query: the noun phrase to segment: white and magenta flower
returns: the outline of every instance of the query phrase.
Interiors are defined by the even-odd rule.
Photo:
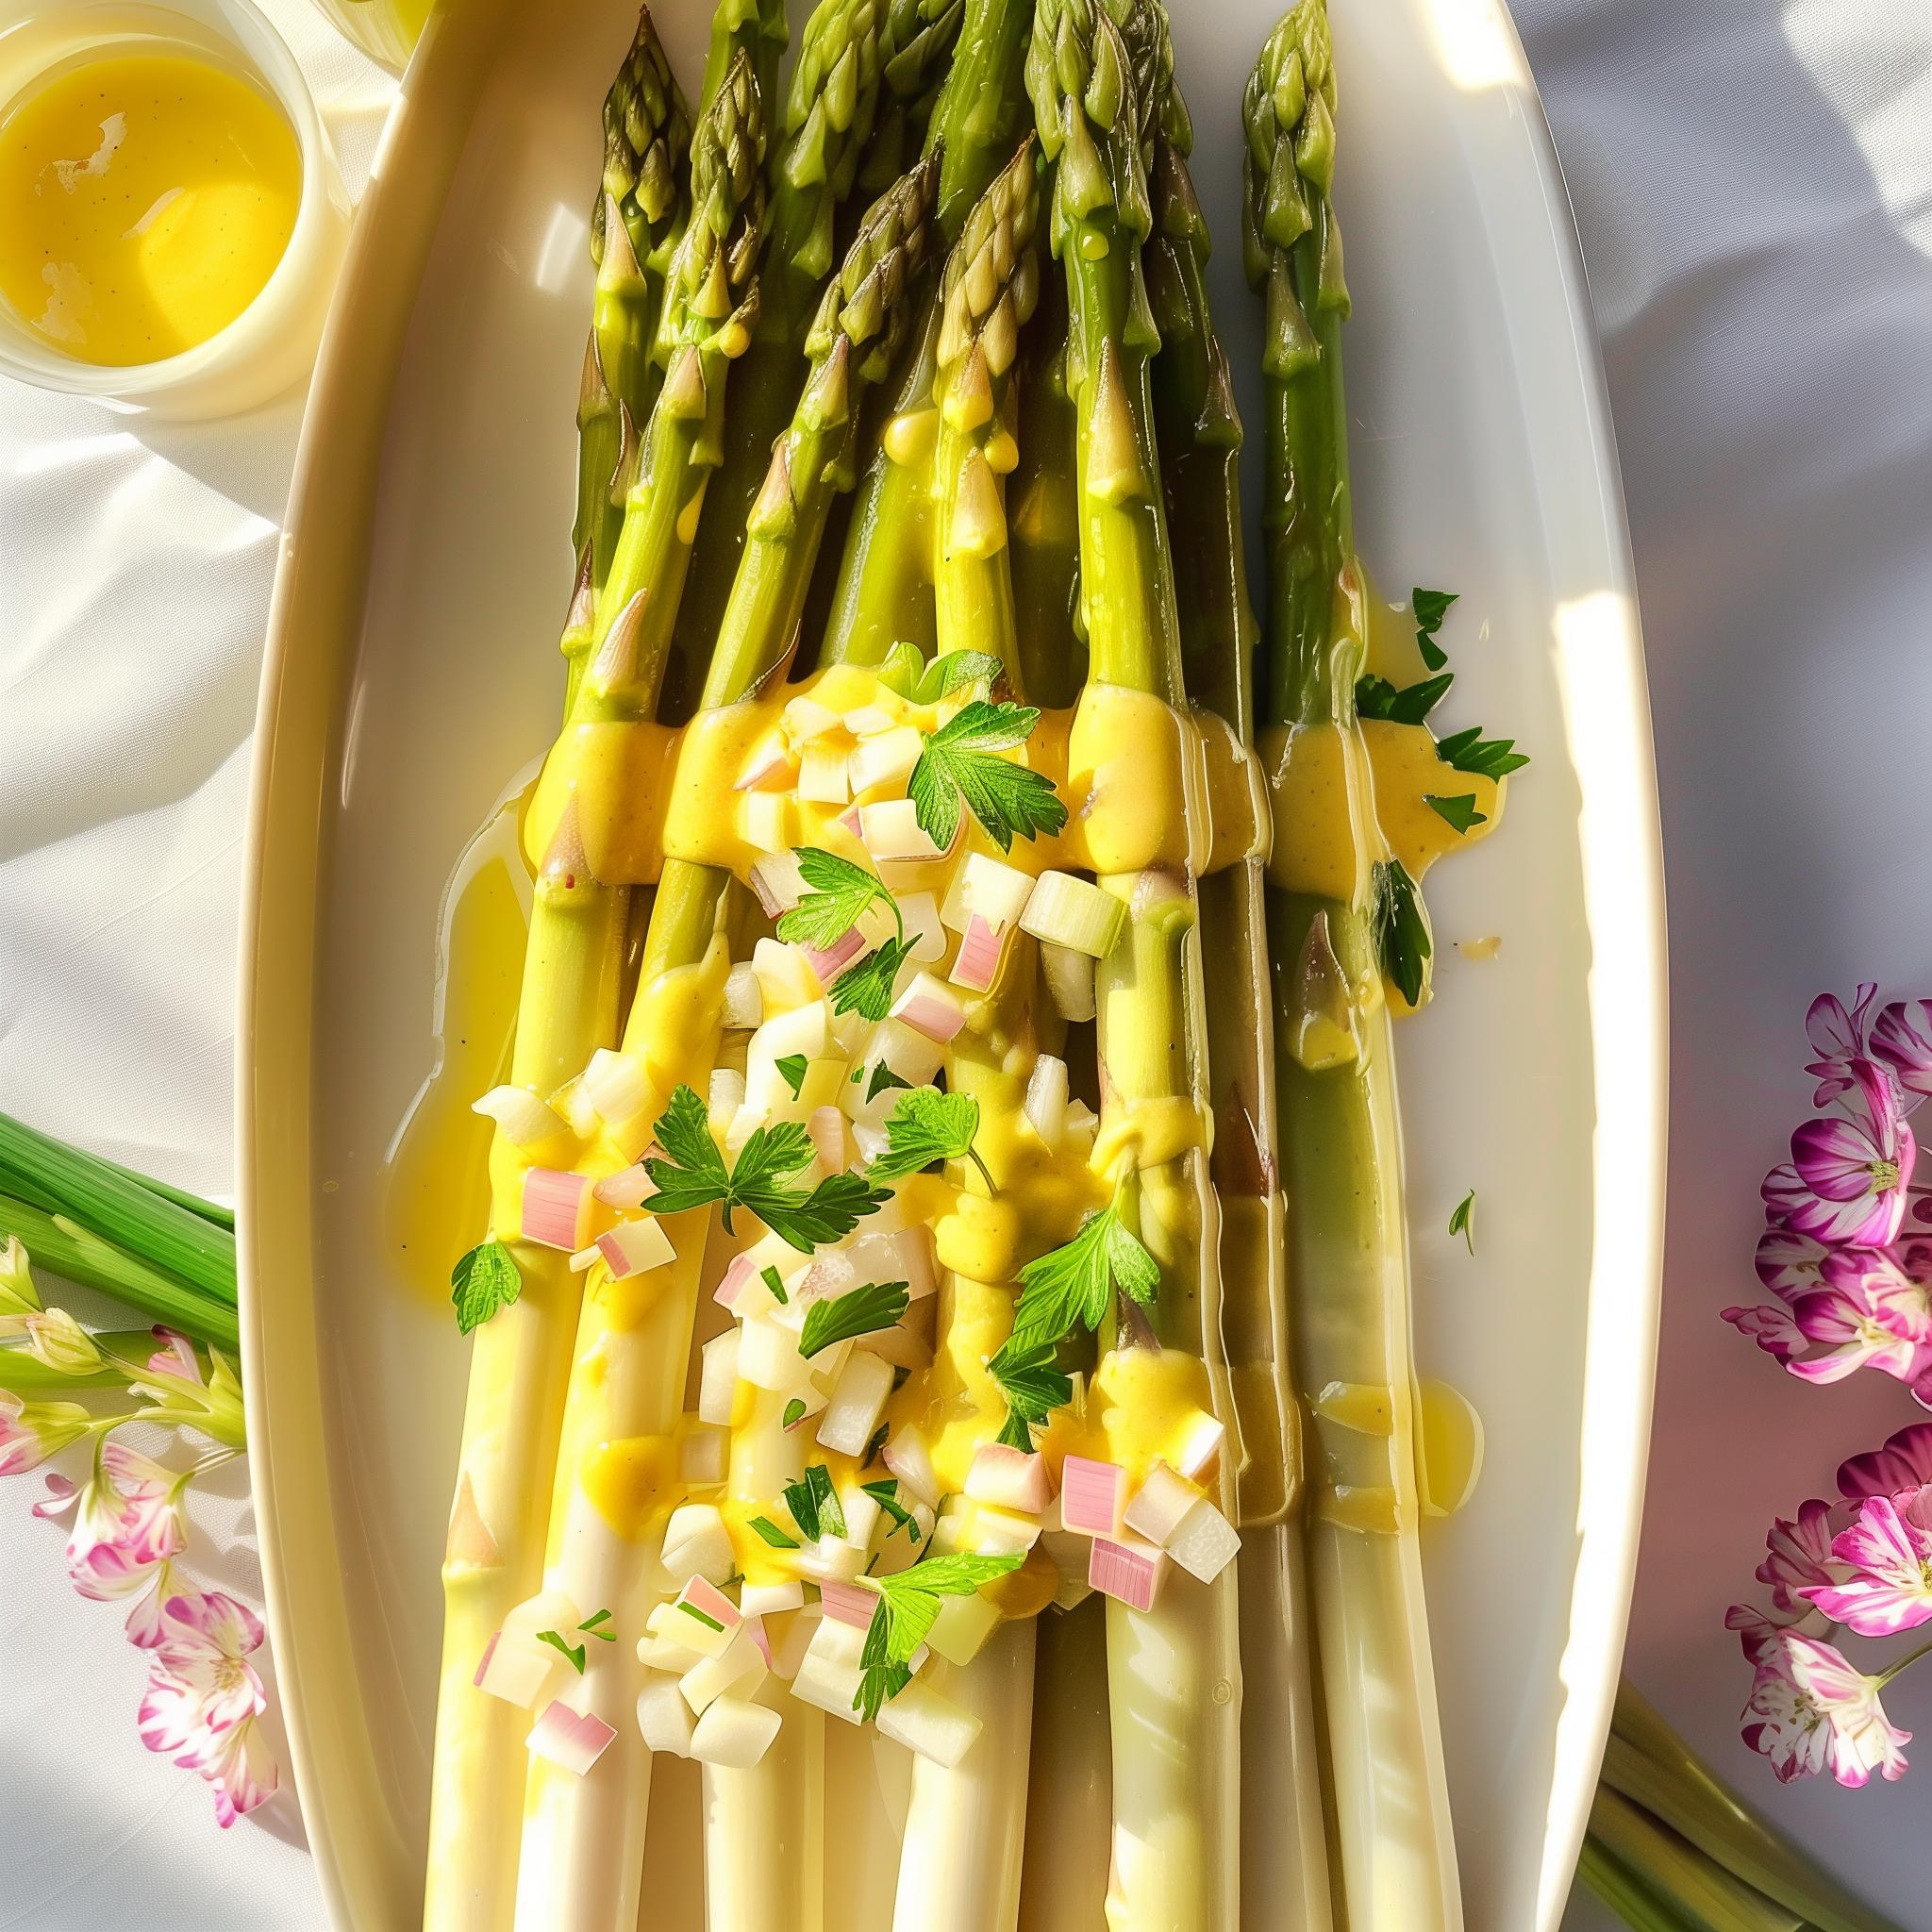
[[[1819,1352],[1787,1361],[1790,1374],[1814,1382],[1834,1383],[1868,1365],[1912,1386],[1932,1371],[1932,1301],[1924,1283],[1912,1279],[1890,1254],[1877,1250],[1843,1249],[1827,1256],[1823,1270],[1825,1286],[1818,1292],[1802,1296],[1793,1313],[1797,1328]]]
[[[1818,1077],[1820,1084],[1814,1094],[1814,1104],[1823,1107],[1854,1086],[1853,1063],[1867,1056],[1867,1018],[1877,990],[1875,983],[1860,983],[1850,1010],[1836,994],[1820,993],[1807,1010],[1806,1024],[1807,1037],[1817,1058],[1805,1069]]]
[[[94,1424],[88,1411],[77,1404],[63,1402],[32,1402],[0,1389],[0,1476],[19,1474],[31,1470],[84,1436]]]
[[[1839,1467],[1837,1480],[1841,1495],[1856,1500],[1877,1496],[1896,1496],[1932,1482],[1932,1423],[1916,1423],[1895,1432],[1881,1448],[1850,1457]]]
[[[1782,1224],[1768,1227],[1757,1245],[1755,1266],[1762,1285],[1793,1307],[1798,1297],[1823,1289],[1822,1264],[1828,1250],[1820,1241]]]
[[[246,1447],[242,1387],[235,1370],[216,1349],[208,1349],[209,1374],[204,1381],[194,1344],[176,1331],[158,1326],[153,1331],[162,1344],[150,1357],[143,1372],[130,1379],[130,1388],[152,1406],[138,1412],[141,1418],[171,1425],[191,1427],[237,1451]]]
[[[1807,1606],[1802,1614],[1774,1607],[1768,1610],[1755,1604],[1734,1604],[1725,1611],[1725,1627],[1739,1634],[1745,1660],[1757,1668],[1774,1651],[1777,1639],[1788,1629],[1810,1624],[1823,1630],[1824,1619]]]
[[[247,1658],[263,1642],[263,1626],[248,1607],[223,1592],[185,1592],[170,1596],[163,1607],[163,1629],[138,1719],[142,1740],[149,1750],[169,1755],[179,1767],[195,1770],[215,1788],[218,1821],[225,1826],[268,1799],[278,1787],[278,1771],[258,1733],[256,1721],[267,1704],[260,1677]]]
[[[1885,1008],[1871,1032],[1871,1053],[1887,1064],[1903,1091],[1916,1099],[1932,1094],[1932,1001],[1924,999],[1909,1003],[1893,1003]]]
[[[1875,1769],[1889,1781],[1900,1778],[1907,1766],[1903,1750],[1912,1734],[1890,1724],[1879,1699],[1881,1680],[1862,1674],[1832,1645],[1784,1628],[1767,1641],[1743,1714],[1741,1732],[1745,1744],[1767,1757],[1775,1775],[1784,1783],[1828,1769],[1842,1786],[1862,1788]]]
[[[1811,1499],[1801,1506],[1794,1520],[1774,1519],[1766,1538],[1767,1556],[1755,1572],[1757,1579],[1772,1586],[1774,1606],[1794,1618],[1806,1614],[1812,1587],[1832,1584],[1846,1573],[1842,1565],[1834,1562],[1834,1538],[1856,1520],[1852,1505]]]
[[[125,1445],[104,1440],[96,1453],[92,1478],[82,1492],[66,1554],[70,1576],[82,1595],[100,1602],[126,1598],[154,1585],[159,1568],[186,1548],[187,1538],[181,1500],[193,1472],[178,1474]]]
[[[1840,1578],[1801,1586],[1795,1593],[1816,1605],[1827,1617],[1864,1637],[1887,1637],[1932,1620],[1932,1499],[1924,1489],[1903,1493],[1904,1509],[1891,1498],[1876,1497],[1864,1500],[1854,1521],[1834,1537],[1830,1551],[1846,1572]]]
[[[92,1338],[68,1312],[57,1307],[18,1318],[27,1352],[54,1373],[68,1377],[87,1376],[102,1364],[103,1357]]]
[[[1853,1097],[1847,1114],[1806,1121],[1792,1134],[1790,1172],[1796,1186],[1788,1188],[1781,1169],[1765,1179],[1765,1201],[1793,1229],[1831,1245],[1884,1246],[1898,1236],[1917,1148],[1905,1124],[1899,1091],[1888,1071],[1869,1059],[1852,1061]]]

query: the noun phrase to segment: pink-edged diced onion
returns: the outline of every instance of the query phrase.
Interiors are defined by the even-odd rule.
[[[558,1655],[533,1643],[528,1638],[499,1630],[487,1644],[475,1675],[474,1683],[488,1695],[527,1709],[543,1692],[558,1661]]]
[[[701,1575],[693,1575],[685,1584],[675,1601],[675,1607],[689,1614],[693,1612],[720,1625],[726,1631],[736,1628],[742,1620],[739,1607],[715,1586]]]
[[[541,1713],[526,1740],[530,1752],[579,1776],[586,1775],[616,1737],[614,1729],[592,1713],[574,1711],[559,1700],[553,1700]]]
[[[1093,1590],[1112,1597],[1141,1612],[1152,1610],[1165,1574],[1168,1560],[1163,1552],[1137,1538],[1124,1542],[1096,1536],[1091,1549],[1088,1581]]]
[[[863,738],[849,760],[850,785],[855,795],[887,787],[901,791],[924,751],[924,737],[911,725],[893,726],[890,720],[868,733],[854,733]]]
[[[522,1210],[522,1237],[536,1243],[575,1253],[581,1245],[590,1185],[585,1175],[536,1166],[525,1173]]]
[[[789,785],[796,770],[796,763],[781,734],[774,729],[758,740],[733,789],[741,791],[757,789],[776,789]]]
[[[808,1131],[822,1164],[828,1174],[843,1172],[848,1163],[844,1115],[837,1106],[828,1105],[814,1108],[808,1124]]]
[[[826,986],[866,948],[864,937],[856,924],[827,948],[805,947],[805,956],[822,984]]]
[[[534,1146],[559,1131],[564,1124],[554,1108],[528,1089],[503,1084],[489,1091],[473,1104],[472,1111],[494,1121],[509,1144],[521,1148]]]
[[[822,1607],[826,1618],[862,1631],[869,1629],[879,1603],[879,1596],[874,1592],[858,1586],[828,1578],[820,1584]]]
[[[804,894],[805,887],[799,861],[790,850],[761,855],[750,867],[750,882],[767,917],[774,918],[796,906]]]
[[[640,1162],[612,1174],[596,1182],[591,1191],[597,1200],[616,1208],[634,1210],[640,1208],[658,1191],[643,1164]]]
[[[1044,1511],[1053,1496],[1044,1456],[1004,1443],[988,1441],[978,1448],[966,1478],[963,1492],[974,1501],[1035,1514]]]
[[[572,1270],[581,1272],[602,1257],[612,1279],[624,1279],[667,1264],[675,1257],[675,1252],[660,1222],[651,1219],[625,1221],[603,1234],[591,1246],[572,1256]]]
[[[618,1126],[655,1108],[657,1096],[643,1064],[635,1055],[601,1048],[594,1051],[578,1083],[579,1090],[603,1120]]]
[[[794,743],[801,745],[839,725],[841,716],[808,694],[801,693],[787,702],[782,715],[784,729]]]
[[[951,1041],[965,1024],[965,1010],[952,991],[928,972],[920,972],[890,1008],[891,1018],[941,1045]]]
[[[916,804],[908,798],[860,806],[858,810],[859,840],[875,859],[883,861],[925,861],[943,857],[943,852],[919,824]]]
[[[1061,1474],[1060,1510],[1065,1529],[1098,1538],[1116,1539],[1123,1533],[1127,1488],[1126,1471],[1116,1464],[1071,1455],[1064,1458]]]
[[[1156,1462],[1129,1503],[1124,1515],[1125,1527],[1146,1541],[1164,1548],[1196,1502],[1203,1500],[1201,1492],[1164,1463]]]
[[[1226,1428],[1217,1418],[1204,1410],[1193,1410],[1183,1426],[1171,1461],[1181,1474],[1191,1480],[1198,1480],[1215,1462],[1223,1450]]]
[[[773,1653],[770,1641],[764,1627],[762,1617],[755,1616],[746,1621],[747,1632],[761,1656],[768,1670],[773,1667]]]
[[[929,1508],[936,1508],[940,1498],[940,1487],[928,1446],[924,1437],[916,1428],[907,1427],[889,1440],[882,1453],[882,1460],[913,1498]]]
[[[1043,1054],[1037,1058],[1029,1077],[1024,1107],[1026,1118],[1043,1143],[1050,1147],[1058,1147],[1065,1135],[1068,1096],[1068,1070],[1064,1061],[1055,1056]]]
[[[990,992],[998,975],[1003,949],[1000,935],[991,924],[977,913],[970,914],[949,977],[954,983],[974,992]]]

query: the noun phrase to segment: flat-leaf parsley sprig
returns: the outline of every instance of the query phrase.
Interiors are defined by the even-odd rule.
[[[1036,708],[975,698],[927,738],[907,783],[919,825],[941,851],[950,849],[958,831],[962,799],[991,841],[1008,852],[1016,835],[1031,840],[1038,832],[1058,833],[1067,822],[1067,810],[1047,775],[999,756],[1027,740],[1041,715]]]
[[[991,1174],[973,1145],[980,1124],[980,1107],[975,1097],[961,1093],[942,1093],[933,1087],[911,1089],[901,1094],[886,1123],[887,1145],[868,1165],[867,1177],[878,1185],[904,1178],[939,1160],[970,1158],[978,1170],[990,1194],[995,1191]]]
[[[721,1208],[724,1229],[731,1231],[733,1208],[743,1208],[791,1246],[808,1255],[818,1245],[844,1238],[862,1217],[877,1210],[890,1197],[888,1191],[850,1173],[834,1174],[808,1189],[795,1179],[812,1162],[816,1150],[804,1124],[792,1122],[758,1127],[750,1135],[729,1170],[710,1132],[707,1105],[691,1087],[681,1084],[673,1093],[653,1132],[658,1153],[646,1158],[645,1168],[657,1191],[643,1204],[650,1212],[664,1216],[714,1204]]]
[[[838,855],[811,846],[792,850],[807,890],[796,905],[782,915],[775,929],[780,940],[823,951],[839,943],[874,905],[882,905],[891,915],[896,932],[838,974],[829,991],[834,1012],[857,1011],[874,1022],[884,1019],[889,1008],[898,970],[911,953],[897,901],[877,875]]]
[[[894,1574],[865,1576],[859,1582],[878,1594],[880,1603],[868,1630],[861,1657],[862,1683],[853,1705],[868,1721],[875,1718],[884,1702],[900,1691],[911,1678],[910,1660],[929,1634],[945,1598],[972,1596],[981,1586],[1017,1570],[1024,1559],[1021,1554],[983,1555],[958,1553],[932,1557]]]

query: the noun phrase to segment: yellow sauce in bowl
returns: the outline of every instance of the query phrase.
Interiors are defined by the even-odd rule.
[[[79,361],[119,367],[157,361],[194,347],[234,321],[264,288],[289,244],[301,195],[302,163],[295,137],[276,104],[242,77],[213,62],[173,53],[116,55],[74,66],[34,88],[0,119],[0,294],[41,341]]]

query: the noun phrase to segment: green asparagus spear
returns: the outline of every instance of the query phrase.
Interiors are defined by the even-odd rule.
[[[560,1252],[520,1241],[510,1248],[522,1282],[518,1297],[477,1329],[443,1574],[445,1624],[434,1758],[425,1925],[431,1932],[487,1932],[508,1925],[514,1907],[524,1777],[525,1714],[474,1688],[475,1662],[511,1607],[537,1591],[542,1572],[554,1472],[582,1286]],[[717,448],[724,372],[744,336],[761,208],[762,112],[748,57],[735,59],[694,132],[691,221],[671,261],[656,352],[667,373],[646,436],[644,469],[632,491],[592,636],[594,647],[572,714],[580,721],[649,715],[690,551],[678,533]],[[537,874],[510,1076],[513,1083],[550,1095],[616,1035],[629,892],[592,875],[573,807],[565,811]],[[514,1157],[500,1147],[491,1158],[514,1172]]]
[[[824,281],[833,267],[837,216],[850,196],[884,100],[924,91],[944,58],[959,19],[959,0],[891,5],[890,0],[822,0],[805,27],[791,85],[786,138],[772,158],[770,235],[759,269],[760,311],[748,354],[734,384],[733,440],[714,482],[699,534],[687,628],[690,636],[708,641],[721,622],[745,537],[745,521],[769,464],[772,442],[790,419],[807,338]],[[672,714],[682,714],[691,695],[680,655],[667,697]]]
[[[1158,485],[1147,364],[1158,342],[1142,276],[1141,246],[1152,226],[1128,51],[1109,15],[1092,0],[1039,0],[1026,73],[1042,145],[1056,164],[1050,236],[1069,293],[1071,370],[1077,408],[1081,586],[1092,680],[1176,705],[1184,701],[1178,615]],[[1109,1921],[1119,1927],[1208,1932],[1238,1924],[1241,1687],[1235,1576],[1226,1571],[1211,1585],[1173,1578],[1151,1613],[1108,1605],[1115,1824]],[[1156,1260],[1159,1283],[1142,1317],[1158,1345],[1218,1365],[1220,1307],[1215,1206],[1207,1184],[1205,1062],[1197,904],[1187,868],[1158,863],[1099,880],[1127,908],[1121,939],[1099,969],[1097,993],[1103,1140],[1132,1143],[1131,1123],[1192,1118],[1192,1132],[1157,1135],[1122,1174],[1121,1214]],[[1135,1346],[1135,1330],[1108,1322],[1104,1347]],[[1159,1672],[1144,1666],[1150,1650],[1163,1657]]]
[[[591,249],[597,275],[578,409],[579,447],[578,506],[573,541],[580,560],[588,551],[591,589],[602,589],[622,520],[624,485],[619,479],[656,396],[662,371],[652,355],[669,258],[688,216],[685,160],[691,135],[690,119],[647,8],[641,11],[634,42],[604,104],[605,162],[601,189],[591,215]],[[571,660],[572,681],[565,707],[573,700],[582,658],[581,641]]]
[[[1199,886],[1203,929],[1222,937],[1203,951],[1214,1139],[1211,1173],[1223,1208],[1224,1338],[1231,1367],[1244,1460],[1238,1490],[1244,1543],[1239,1560],[1245,1671],[1242,1740],[1244,1798],[1267,1794],[1249,1808],[1242,1837],[1242,1924],[1252,1932],[1327,1926],[1330,1905],[1310,1669],[1305,1545],[1299,1512],[1300,1420],[1288,1377],[1284,1241],[1261,860],[1254,856],[1202,877]],[[1242,430],[1202,276],[1210,244],[1182,147],[1165,126],[1153,131],[1155,230],[1146,254],[1150,296],[1162,341],[1151,376],[1164,496],[1181,611],[1181,647],[1189,696],[1220,717],[1241,747],[1253,738],[1252,665],[1259,632],[1247,591],[1238,479]],[[1184,132],[1184,110],[1168,118]]]
[[[1363,659],[1360,577],[1353,551],[1340,334],[1348,303],[1332,201],[1334,75],[1323,0],[1300,0],[1272,35],[1246,91],[1249,277],[1266,297],[1268,687],[1263,718],[1298,757],[1331,753],[1353,808],[1340,813],[1321,878],[1283,874],[1279,831],[1268,904],[1290,1252],[1290,1312],[1295,1370],[1310,1419],[1308,1556],[1328,1786],[1338,1924],[1445,1932],[1462,1923],[1420,1569],[1407,1241],[1390,1024],[1374,924],[1377,854],[1354,848],[1375,834],[1353,691]]]
[[[699,102],[700,117],[708,109],[741,52],[748,58],[758,98],[770,109],[777,100],[777,69],[789,38],[785,0],[718,0],[713,14]]]
[[[928,277],[910,298],[922,317],[890,385],[891,409],[858,491],[821,646],[821,661],[877,664],[895,641],[911,641],[929,654],[934,641],[931,466],[937,422],[931,404],[940,322],[937,288]],[[1031,17],[1030,0],[968,0],[954,57],[927,131],[927,152],[941,158],[938,226],[947,245],[957,241],[969,212],[1011,155],[1025,106],[1023,56]]]

